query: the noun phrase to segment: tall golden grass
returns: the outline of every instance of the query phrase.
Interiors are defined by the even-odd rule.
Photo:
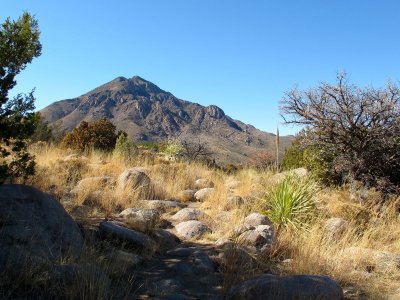
[[[394,262],[386,267],[379,267],[373,253],[382,252],[400,256],[400,224],[399,217],[400,197],[395,197],[383,203],[378,192],[370,190],[367,196],[362,199],[354,196],[349,188],[323,188],[318,195],[318,205],[316,215],[307,231],[299,229],[285,228],[279,231],[278,243],[273,252],[266,254],[263,259],[271,261],[282,274],[322,274],[331,276],[345,287],[354,287],[362,291],[368,298],[383,299],[396,292],[400,286],[400,267]],[[201,208],[211,217],[204,220],[213,230],[213,234],[206,236],[207,241],[230,236],[233,230],[248,213],[260,211],[260,201],[265,201],[265,194],[275,183],[272,171],[261,172],[249,169],[240,170],[234,175],[208,168],[202,164],[171,161],[148,154],[139,155],[128,163],[111,154],[93,151],[86,156],[79,156],[65,159],[70,153],[56,147],[46,146],[32,150],[36,156],[37,174],[30,179],[29,183],[56,196],[63,204],[70,197],[68,209],[70,210],[83,204],[89,205],[93,210],[92,215],[100,214],[111,215],[129,207],[140,206],[141,196],[130,193],[117,192],[113,186],[88,185],[71,198],[69,193],[81,179],[98,176],[107,176],[116,177],[129,167],[144,167],[154,186],[153,199],[175,199],[180,191],[194,188],[194,181],[199,178],[207,178],[214,182],[216,192],[201,204]],[[325,221],[331,217],[341,217],[350,222],[342,236],[334,237],[328,235],[324,227]],[[241,196],[245,201],[244,205],[225,211],[229,193]],[[225,268],[230,273],[232,268]]]

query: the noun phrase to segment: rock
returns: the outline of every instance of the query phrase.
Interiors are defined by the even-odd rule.
[[[74,153],[69,155],[68,155],[63,158],[63,161],[68,161],[78,159],[80,158],[80,155],[76,153]]]
[[[193,201],[195,200],[195,198],[194,196],[196,191],[195,190],[187,189],[188,190],[184,190],[178,193],[178,199],[184,202]]]
[[[135,267],[140,264],[143,260],[144,259],[140,256],[136,254],[120,250],[115,250],[110,253],[109,253],[107,257],[111,264],[116,268],[125,270],[130,268]]]
[[[209,179],[201,178],[202,179],[197,179],[194,184],[194,185],[196,189],[213,188],[214,187],[214,183],[210,180]]]
[[[215,272],[216,268],[216,267],[215,263],[211,260],[207,253],[203,252],[205,251],[198,250],[194,252],[193,251],[192,257],[193,255],[193,261],[192,259],[194,269],[195,269],[194,273],[196,274],[200,274],[205,273],[207,274]]]
[[[151,185],[151,181],[149,177],[145,174],[142,168],[131,168],[133,169],[128,169],[123,172],[118,178],[117,180],[117,184],[118,188],[122,190],[129,189],[135,190],[138,189],[149,189]]]
[[[254,230],[250,230],[243,233],[239,236],[239,241],[241,241],[244,245],[248,246],[253,247],[257,250],[262,252],[269,249],[273,245],[275,241],[275,233],[273,227],[269,225],[258,225]]]
[[[180,242],[179,238],[174,234],[167,230],[161,229],[155,229],[153,232],[153,236],[155,240],[159,245],[160,250],[165,250],[173,248]]]
[[[141,202],[144,207],[158,210],[161,212],[166,212],[167,210],[178,209],[185,207],[186,205],[181,203],[177,201],[171,200],[145,200]]]
[[[232,234],[233,239],[234,238],[238,237],[242,234],[250,230],[254,230],[255,228],[255,227],[250,225],[244,224],[242,224],[235,228]]]
[[[174,215],[171,218],[172,221],[182,222],[192,220],[197,220],[197,221],[201,218],[205,217],[206,215],[205,213],[198,209],[192,208],[183,208]]]
[[[300,178],[301,179],[308,177],[308,173],[307,169],[303,168],[298,168],[296,169],[295,169],[283,172],[276,174],[272,177],[272,180],[277,182],[282,181],[285,177],[290,176],[296,176]]]
[[[244,225],[246,225],[255,227],[259,225],[268,225],[272,226],[272,222],[268,219],[268,217],[262,214],[258,213],[253,213],[249,215],[244,219]]]
[[[346,229],[348,225],[348,221],[345,220],[341,218],[329,218],[325,223],[325,229],[331,236],[335,236],[336,237],[341,235]]]
[[[197,201],[203,201],[215,191],[215,189],[213,188],[204,188],[197,191],[194,196]]]
[[[230,180],[226,182],[225,186],[229,188],[230,189],[237,189],[240,185],[241,182],[237,180]]]
[[[400,265],[400,255],[396,254],[386,251],[380,251],[368,248],[356,247],[348,247],[343,250],[343,260],[356,267],[359,263],[362,266],[366,266],[370,268],[374,268],[381,272],[398,272]]]
[[[241,207],[244,203],[244,201],[242,197],[233,195],[227,197],[227,202],[225,206],[225,209],[228,210],[237,208]]]
[[[188,257],[192,255],[197,249],[194,247],[177,247],[177,248],[167,251],[167,255],[179,257]]]
[[[223,247],[227,245],[233,246],[234,244],[234,243],[231,239],[224,237],[219,238],[215,243],[214,242],[215,246],[219,247]]]
[[[93,190],[93,188],[104,188],[104,186],[109,185],[114,185],[115,183],[115,179],[114,177],[106,176],[99,176],[95,177],[88,177],[83,179],[79,181],[73,191],[79,191],[87,189],[89,189]]]
[[[179,237],[180,236],[186,239],[198,239],[202,237],[205,233],[211,233],[211,229],[201,222],[199,221],[194,220],[190,220],[190,221],[181,222],[175,226],[177,232]]]
[[[143,232],[148,232],[154,229],[160,220],[160,215],[158,211],[154,209],[145,209],[127,208],[118,215],[125,219],[125,223],[129,225],[130,228]]]
[[[90,214],[92,212],[92,208],[90,206],[86,205],[80,205],[76,207],[71,211],[71,215],[72,215],[76,218],[87,218]]]
[[[326,276],[301,275],[289,276],[278,276],[266,274],[253,279],[241,283],[231,288],[227,294],[225,299],[255,300],[260,299],[266,300],[269,299],[278,300],[295,299],[304,300],[313,299],[340,300],[344,299],[341,287],[333,280]]]
[[[1,235],[0,242],[0,272],[4,270],[7,266],[12,266],[13,269],[23,270],[32,263],[53,262],[59,261],[63,258],[68,257],[76,258],[80,255],[83,245],[83,238],[78,226],[59,203],[52,197],[30,186],[7,184],[5,185],[0,185],[0,230]]]
[[[234,268],[238,272],[242,271],[247,272],[247,271],[255,268],[257,264],[255,259],[242,247],[238,246],[233,243],[229,244],[225,244],[222,251],[217,258],[221,266],[229,268]]]
[[[99,226],[99,234],[104,238],[110,238],[118,240],[120,242],[128,244],[135,247],[139,247],[145,249],[151,249],[155,247],[154,241],[147,235],[142,233],[125,227],[120,223],[113,221],[102,221]]]

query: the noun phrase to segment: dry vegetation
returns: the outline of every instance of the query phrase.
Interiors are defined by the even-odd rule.
[[[272,172],[244,169],[233,175],[227,175],[221,171],[209,169],[201,164],[170,161],[144,153],[138,156],[129,165],[122,160],[109,154],[94,151],[86,156],[76,156],[57,148],[41,145],[30,149],[36,154],[37,173],[28,183],[53,194],[70,212],[83,204],[88,205],[92,208],[89,217],[110,216],[126,208],[140,206],[140,201],[146,198],[159,199],[171,199],[176,197],[180,191],[192,188],[195,180],[199,178],[207,178],[214,182],[217,192],[202,203],[201,208],[211,217],[203,220],[213,229],[213,233],[205,237],[205,242],[214,241],[229,234],[249,212],[260,211],[267,192],[276,184]],[[399,292],[400,272],[398,262],[391,260],[390,254],[400,254],[400,237],[399,214],[400,198],[391,198],[382,203],[380,194],[373,190],[363,191],[362,195],[348,186],[336,189],[323,188],[317,195],[317,211],[307,230],[282,226],[278,232],[278,243],[270,254],[258,259],[261,264],[266,264],[274,271],[283,274],[322,274],[331,276],[344,287],[353,287],[356,298],[364,296],[373,299],[384,299],[391,295]],[[113,184],[88,180],[77,193],[69,197],[69,191],[75,188],[81,179],[99,176],[116,177],[128,167],[142,167],[152,180],[153,192],[148,194],[117,193]],[[327,233],[324,227],[326,220],[331,217],[340,217],[350,222],[347,228],[340,236],[333,236]],[[240,196],[246,201],[242,208],[226,211],[229,187],[235,187],[235,194]],[[234,282],[232,275],[237,269],[237,264],[225,266],[226,282]],[[251,273],[250,266],[241,266]],[[233,252],[232,257],[233,262],[238,253]]]

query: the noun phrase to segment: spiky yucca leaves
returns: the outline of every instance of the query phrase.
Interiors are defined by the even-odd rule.
[[[273,222],[279,226],[291,226],[295,228],[307,228],[308,221],[314,216],[316,205],[316,200],[315,196],[318,190],[317,186],[314,181],[291,174],[287,176],[270,191],[266,196],[266,213]]]

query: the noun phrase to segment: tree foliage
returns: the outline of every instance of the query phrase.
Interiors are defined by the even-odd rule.
[[[307,129],[300,138],[300,143],[304,148],[313,149],[313,155],[326,165],[325,174],[337,183],[353,180],[359,180],[365,184],[388,190],[400,186],[400,89],[395,85],[389,82],[386,87],[378,89],[370,87],[366,88],[360,88],[349,83],[345,74],[338,74],[336,84],[321,83],[318,87],[304,91],[294,89],[287,92],[281,103],[281,113],[287,124],[305,125]]]
[[[20,177],[25,177],[34,173],[34,164],[33,157],[27,153],[25,139],[31,136],[35,129],[34,113],[33,112],[35,99],[33,95],[33,90],[26,95],[20,94],[10,99],[9,94],[10,90],[16,86],[15,76],[19,74],[33,59],[41,54],[41,44],[39,40],[40,33],[37,20],[28,13],[24,13],[18,20],[13,21],[8,18],[1,26],[0,33],[0,183],[4,182],[7,178]]]
[[[79,126],[72,131],[66,134],[62,140],[61,145],[65,148],[69,148],[77,150],[82,152],[91,150],[92,149],[97,149],[101,150],[110,151],[114,149],[117,136],[115,132],[116,128],[109,120],[103,118],[96,121],[90,122],[82,121]]]

